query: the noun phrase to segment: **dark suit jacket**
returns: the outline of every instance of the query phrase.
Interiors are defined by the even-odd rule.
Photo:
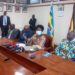
[[[3,16],[0,16],[0,27],[3,27]],[[11,25],[10,19],[9,15],[8,17],[7,15],[7,27],[9,27],[10,23]]]
[[[34,33],[32,33],[34,32],[30,30],[26,31],[24,29],[21,33],[20,38],[19,36],[18,42],[23,43],[27,40],[24,38],[25,36],[27,39],[32,37]]]
[[[30,24],[30,28],[31,30],[35,30],[36,19],[34,18],[35,19],[30,19],[29,24]]]
[[[10,37],[10,39],[18,39],[20,35],[20,30],[18,29],[14,29]],[[8,35],[9,36],[10,35],[10,31]]]

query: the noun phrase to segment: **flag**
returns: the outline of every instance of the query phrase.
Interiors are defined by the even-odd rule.
[[[47,34],[51,36],[52,38],[53,43],[54,41],[54,20],[53,9],[53,5],[51,5],[50,10],[50,12],[48,18],[48,25]],[[51,45],[54,46],[54,45],[55,44]]]
[[[72,17],[70,23],[69,31],[68,32],[74,31],[74,15],[75,9],[75,5],[74,3],[73,10]]]

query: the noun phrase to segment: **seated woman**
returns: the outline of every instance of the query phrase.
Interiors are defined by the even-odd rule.
[[[42,48],[43,48],[45,43],[46,39],[44,35],[42,35],[42,33],[44,29],[45,28],[41,25],[37,25],[36,28],[36,32],[30,40],[30,43],[32,43],[32,45],[37,45],[41,47]]]
[[[67,40],[62,41],[55,50],[56,55],[60,56],[64,58],[71,59],[71,58],[75,58],[75,52],[74,54],[75,50],[75,35],[73,31],[71,32],[69,32],[67,36]]]
[[[32,37],[33,36],[33,32],[30,30],[28,25],[25,25],[24,29],[22,31],[19,39],[18,42],[23,43],[25,43],[27,40],[28,39]]]

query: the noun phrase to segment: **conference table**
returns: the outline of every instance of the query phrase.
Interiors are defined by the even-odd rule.
[[[42,55],[44,52],[44,50],[39,50],[35,52],[36,56],[34,59],[29,58],[28,56],[28,52],[26,52],[16,53],[11,51],[7,48],[6,48],[1,45],[2,43],[7,41],[10,42],[10,40],[6,39],[0,39],[0,75],[74,75],[75,73],[75,62],[74,62],[70,60],[64,59],[60,57],[53,54],[51,56],[47,57],[46,57]],[[7,61],[4,61],[4,58],[8,58],[6,57],[11,58]],[[5,56],[2,56],[3,55]]]

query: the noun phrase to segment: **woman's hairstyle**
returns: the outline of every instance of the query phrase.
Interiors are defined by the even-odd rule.
[[[36,26],[36,31],[39,27],[42,31],[44,30],[44,26],[39,24],[39,25]]]

